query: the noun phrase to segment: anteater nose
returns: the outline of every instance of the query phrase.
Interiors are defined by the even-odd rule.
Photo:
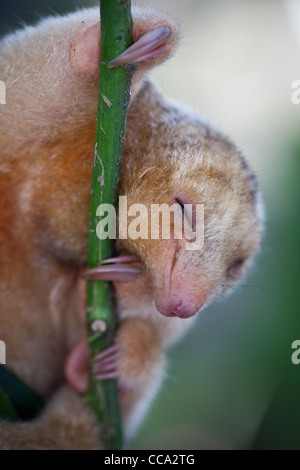
[[[165,296],[164,293],[156,298],[156,307],[159,312],[163,315],[167,317],[177,317],[183,319],[189,318],[193,316],[202,308],[205,303],[204,298],[200,298],[196,299],[194,297],[182,298],[185,296],[181,296],[169,295]]]
[[[193,306],[192,306],[188,303],[181,302],[171,307],[171,310],[172,314],[178,317],[183,319],[188,318],[196,314],[198,310]]]

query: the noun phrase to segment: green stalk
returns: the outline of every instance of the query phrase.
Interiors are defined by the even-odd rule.
[[[98,267],[101,261],[110,257],[114,254],[114,241],[108,238],[101,240],[97,237],[96,228],[100,218],[95,214],[99,205],[105,203],[113,204],[116,208],[118,200],[118,193],[121,170],[127,111],[130,98],[130,89],[132,70],[122,67],[110,68],[106,67],[110,61],[119,55],[132,44],[132,24],[130,0],[100,0],[101,32],[101,51],[100,74],[96,131],[92,179],[88,247],[88,268]],[[105,281],[87,281],[87,318],[88,342],[90,349],[90,370],[91,372],[94,357],[101,351],[113,344],[117,322],[110,283]],[[111,379],[102,381],[96,380],[90,372],[89,389],[86,399],[93,407],[101,427],[101,438],[106,449],[113,450],[122,448],[122,430],[116,381]]]

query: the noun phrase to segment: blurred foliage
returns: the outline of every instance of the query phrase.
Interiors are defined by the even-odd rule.
[[[221,4],[231,6],[224,21],[223,31],[219,32],[209,23],[209,34],[203,36],[206,41],[212,40],[221,47],[224,31],[236,29],[237,38],[242,30],[233,12],[238,10],[237,5],[243,5],[240,14],[254,24],[261,21],[263,30],[266,26],[273,35],[268,44],[256,43],[257,29],[248,27],[252,31],[247,52],[255,69],[247,86],[242,66],[240,77],[230,77],[233,86],[225,92],[220,89],[218,99],[211,94],[213,120],[219,123],[217,111],[223,103],[223,117],[236,115],[235,123],[240,122],[239,133],[246,127],[257,128],[258,150],[255,166],[259,168],[259,177],[267,212],[266,232],[262,249],[251,274],[240,287],[234,288],[234,295],[210,307],[199,316],[197,325],[182,342],[174,347],[169,357],[168,378],[137,438],[132,444],[132,448],[160,449],[300,449],[300,408],[298,404],[300,393],[300,367],[291,364],[291,343],[300,337],[300,321],[298,284],[300,225],[299,213],[300,197],[300,142],[299,138],[300,106],[294,108],[290,103],[290,85],[292,80],[300,79],[299,68],[293,68],[294,59],[288,45],[286,50],[272,49],[272,41],[278,36],[282,49],[287,25],[283,14],[284,0],[276,2],[260,1],[214,0],[210,6],[211,21],[223,19],[218,14]],[[35,21],[40,15],[71,10],[80,6],[88,6],[96,2],[53,1],[29,0],[25,2],[14,0],[1,4],[0,34],[25,21]],[[210,7],[204,0],[188,0],[186,13],[201,32],[204,27],[202,12]],[[270,86],[269,95],[266,88],[259,97],[252,95],[252,85],[269,66],[271,58],[278,69],[278,76],[265,76],[263,85]],[[168,75],[164,75],[164,89],[179,88],[173,71]],[[291,62],[290,74],[285,77],[280,60],[284,57]],[[248,131],[240,141],[246,145],[256,138]],[[208,66],[203,65],[201,77],[206,78],[205,87],[209,83]],[[236,91],[241,83],[239,90],[246,102],[234,101]],[[258,5],[264,5],[267,22],[258,14]],[[255,56],[265,46],[265,53],[255,65]],[[207,96],[206,113],[211,91],[205,88],[202,97]],[[182,89],[174,96],[180,98],[180,91],[189,92],[182,82]],[[209,57],[210,65],[219,57]],[[187,75],[192,84],[195,77],[191,74]],[[198,100],[197,107],[202,110],[203,103]],[[193,51],[200,49],[197,42]],[[250,147],[255,155],[255,144]],[[187,77],[181,70],[183,81]],[[194,97],[191,85],[191,102]],[[221,103],[222,92],[226,98]],[[206,43],[201,42],[204,51]],[[286,104],[283,110],[280,103]],[[278,23],[278,30],[273,29]],[[251,109],[252,96],[254,105]]]
[[[300,240],[300,221],[299,217],[300,191],[299,181],[300,175],[300,145],[299,134],[296,134],[294,142],[287,143],[287,160],[289,164],[289,174],[287,180],[283,182],[278,195],[283,199],[285,209],[283,215],[279,220],[274,212],[270,218],[269,229],[272,234],[271,242],[274,247],[272,261],[270,265],[270,280],[272,284],[272,299],[268,298],[267,309],[271,308],[274,313],[275,324],[270,323],[270,328],[274,329],[277,339],[276,343],[272,345],[270,367],[277,379],[277,385],[269,407],[265,415],[255,439],[254,448],[259,449],[300,449],[300,432],[299,428],[300,416],[299,398],[300,394],[300,365],[296,366],[289,360],[292,353],[291,346],[293,341],[300,338],[299,279],[298,274],[300,258],[299,244]]]
[[[84,0],[83,2],[71,0],[28,0],[24,1],[20,0],[12,0],[8,2],[1,0],[0,7],[0,36],[9,32],[21,26],[25,23],[36,23],[41,17],[45,17],[49,15],[60,14],[77,9],[80,7],[87,7],[97,4],[97,0]]]

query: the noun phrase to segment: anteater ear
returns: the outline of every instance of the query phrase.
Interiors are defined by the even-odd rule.
[[[100,50],[100,27],[99,22],[92,25],[85,29],[80,31],[71,44],[70,50],[70,54],[71,62],[74,68],[77,72],[82,73],[88,75],[95,75],[99,72]]]
[[[89,378],[88,373],[88,368],[89,352],[87,344],[86,339],[82,339],[75,345],[69,354],[66,360],[64,370],[66,379],[70,387],[77,393],[82,395],[87,392]]]

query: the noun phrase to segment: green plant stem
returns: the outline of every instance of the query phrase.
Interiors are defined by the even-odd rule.
[[[127,111],[130,98],[130,87],[132,72],[129,68],[108,68],[107,64],[132,44],[132,25],[130,0],[100,0],[101,24],[101,55],[97,118],[91,194],[88,247],[88,268],[93,268],[99,265],[100,261],[112,256],[114,249],[114,241],[108,238],[101,240],[97,237],[96,228],[99,221],[96,211],[99,205],[105,203],[112,204],[116,207],[118,200],[118,192],[121,170]],[[93,360],[98,353],[113,344],[117,322],[115,314],[110,283],[105,281],[87,281],[87,318],[88,342],[90,349],[90,376],[89,389],[86,399],[92,406],[98,418],[101,428],[101,438],[106,449],[113,450],[122,448],[122,433],[117,388],[115,380],[96,380],[91,372]]]

